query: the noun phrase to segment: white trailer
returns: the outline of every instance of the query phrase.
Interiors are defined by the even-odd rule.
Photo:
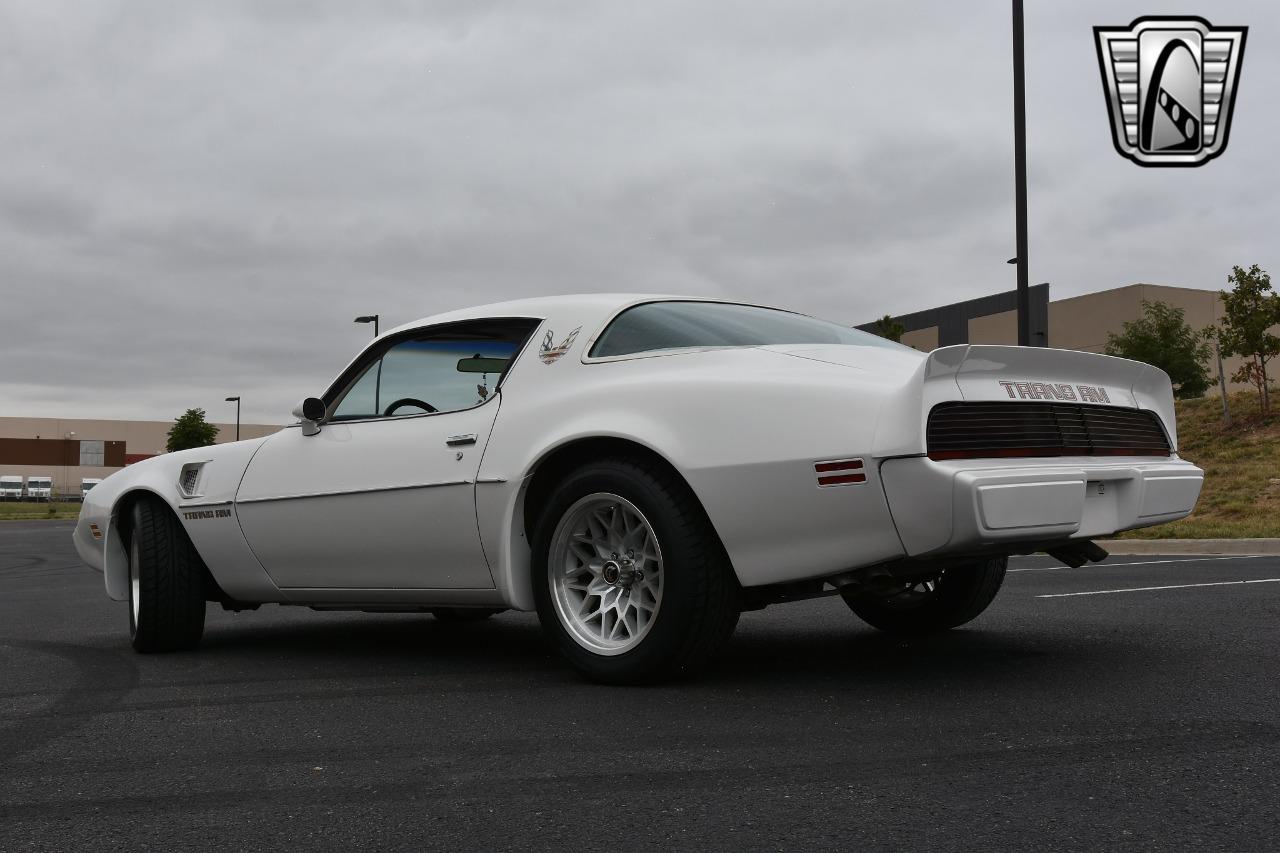
[[[80,495],[82,502],[86,497],[91,489],[102,482],[102,478],[83,478],[81,481],[81,491]]]
[[[16,475],[4,475],[0,477],[0,500],[12,500],[16,501],[21,499],[23,494],[23,480],[22,476]]]
[[[27,478],[26,489],[26,495],[29,500],[40,501],[50,501],[52,497],[52,478],[48,476],[38,475],[32,475]]]

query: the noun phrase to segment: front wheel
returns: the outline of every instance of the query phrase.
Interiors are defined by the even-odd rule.
[[[589,678],[608,683],[647,683],[692,673],[709,665],[730,638],[739,616],[738,585],[722,548],[694,495],[676,475],[662,468],[624,457],[591,463],[568,475],[551,495],[536,529],[533,553],[536,602],[543,629],[572,665]]]
[[[982,613],[993,601],[1002,584],[1007,569],[1007,558],[1002,557],[978,561],[972,564],[946,569],[933,579],[905,583],[887,592],[851,592],[843,595],[845,602],[856,615],[874,627],[892,633],[928,633],[944,631],[969,622]]]
[[[135,503],[132,510],[129,546],[129,569],[130,631],[133,648],[140,652],[159,652],[189,649],[197,645],[203,633],[206,605],[204,582],[205,567],[185,531],[166,505],[157,498],[143,497]]]

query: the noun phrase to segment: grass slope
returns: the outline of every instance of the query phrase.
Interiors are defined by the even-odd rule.
[[[52,502],[0,501],[0,521],[7,520],[70,519],[77,518],[80,512],[81,504],[77,502]]]
[[[1206,398],[1177,402],[1180,456],[1205,469],[1205,483],[1195,512],[1187,518],[1173,523],[1123,533],[1128,538],[1233,538],[1280,537],[1280,398],[1280,394],[1273,394],[1273,410],[1266,418],[1260,415],[1256,393],[1242,392],[1231,396],[1230,400],[1233,422],[1230,427],[1223,425],[1220,399]]]

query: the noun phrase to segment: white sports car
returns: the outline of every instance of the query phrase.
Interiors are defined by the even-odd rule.
[[[190,648],[201,638],[207,601],[238,610],[270,603],[328,609],[428,611],[443,620],[481,619],[504,609],[536,610],[547,633],[572,664],[591,678],[613,682],[651,681],[701,668],[725,645],[743,609],[837,593],[860,618],[886,631],[939,631],[967,622],[986,609],[1001,585],[1008,555],[1044,551],[1073,566],[1106,555],[1090,538],[1182,518],[1194,508],[1204,474],[1178,456],[1170,379],[1153,366],[1105,356],[1053,349],[963,345],[922,353],[862,332],[794,313],[746,304],[672,297],[585,295],[519,301],[442,314],[378,336],[319,397],[309,397],[293,412],[298,422],[268,437],[161,455],[113,474],[88,494],[73,537],[82,559],[103,572],[108,596],[128,602],[132,643],[140,652]]]

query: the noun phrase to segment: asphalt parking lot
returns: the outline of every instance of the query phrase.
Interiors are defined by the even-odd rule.
[[[420,615],[325,614],[275,607],[237,615],[211,609],[204,645],[198,653],[142,657],[128,649],[126,605],[106,600],[99,575],[78,563],[64,522],[0,524],[0,850],[369,848],[462,849],[961,849],[1274,850],[1280,843],[1280,679],[1280,558],[1125,557],[1074,571],[1037,557],[1015,560],[1000,599],[973,625],[941,637],[901,641],[864,626],[836,598],[786,605],[745,615],[726,661],[696,682],[645,689],[604,688],[582,682],[543,647],[533,616],[508,613],[482,624],[448,625]]]

